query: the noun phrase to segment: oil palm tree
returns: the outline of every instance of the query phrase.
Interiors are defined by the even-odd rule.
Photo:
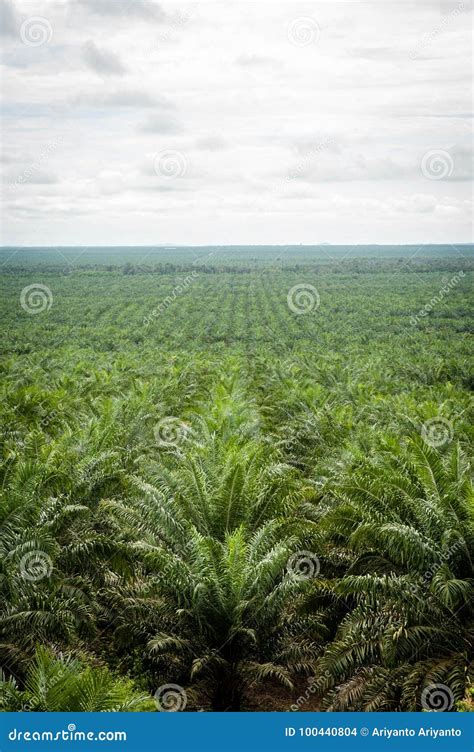
[[[115,573],[131,571],[131,550],[110,510],[111,504],[97,499],[83,488],[82,473],[69,475],[57,468],[67,456],[67,449],[52,448],[39,438],[31,437],[23,448],[23,457],[9,459],[0,493],[0,657],[3,664],[21,675],[37,644],[71,645],[75,641],[90,638],[97,628],[97,622],[104,615],[99,594]]]
[[[287,571],[287,560],[299,545],[296,537],[281,538],[281,529],[277,522],[270,520],[253,533],[242,525],[227,534],[223,540],[203,535],[191,524],[187,529],[187,544],[182,548],[180,535],[176,536],[174,525],[171,521],[166,530],[167,540],[174,540],[181,553],[175,553],[170,546],[148,544],[143,553],[149,568],[159,576],[163,624],[168,630],[154,635],[148,644],[152,654],[163,661],[191,685],[198,683],[208,696],[214,710],[240,710],[245,689],[254,682],[272,678],[291,688],[294,673],[309,673],[318,651],[316,635],[318,631],[316,620],[299,614],[299,607],[310,582],[297,578]]]
[[[87,510],[80,505],[64,504],[56,498],[47,498],[45,491],[54,474],[50,465],[40,459],[28,459],[12,464],[4,487],[0,493],[0,655],[3,663],[19,670],[22,663],[33,650],[36,642],[49,640],[68,640],[78,629],[91,627],[92,612],[86,598],[80,595],[77,588],[63,586],[54,565],[60,554],[59,533]]]
[[[282,462],[278,452],[267,443],[254,439],[242,443],[239,438],[222,440],[220,435],[201,433],[199,442],[191,443],[190,447],[175,447],[160,457],[160,462],[143,463],[143,472],[148,482],[134,481],[142,497],[141,510],[145,517],[154,516],[157,525],[159,514],[164,518],[170,516],[177,522],[184,520],[191,522],[200,533],[223,540],[227,534],[243,524],[253,531],[263,522],[270,519],[289,519],[296,517],[311,489],[303,483],[298,472],[288,464]]]
[[[468,464],[458,445],[443,458],[421,440],[411,440],[406,451],[391,443],[379,460],[355,470],[335,491],[336,501],[323,523],[331,539],[351,552],[354,560],[346,575],[330,584],[333,593],[346,604],[347,610],[334,639],[318,663],[319,687],[325,696],[324,705],[327,709],[376,710],[419,710],[423,688],[436,683],[446,683],[456,700],[461,700],[473,669],[474,612],[473,607],[474,510]]]
[[[11,677],[0,676],[0,710],[5,711],[80,712],[115,712],[148,711],[156,709],[152,698],[144,693],[138,692],[130,680],[116,678],[105,668],[96,668],[85,666],[78,660],[66,656],[56,657],[45,648],[39,647],[28,667],[24,687],[20,689],[16,681]]]

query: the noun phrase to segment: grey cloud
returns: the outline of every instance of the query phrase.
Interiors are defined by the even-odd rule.
[[[392,60],[395,52],[400,56],[404,53],[400,50],[396,50],[392,47],[382,46],[362,47],[353,47],[347,51],[347,56],[355,58],[374,60]]]
[[[407,163],[396,162],[391,156],[374,156],[352,151],[343,151],[337,154],[328,152],[323,146],[320,150],[311,151],[297,159],[288,166],[286,176],[288,181],[299,180],[310,183],[325,182],[342,182],[398,179],[406,176],[415,170]]]
[[[116,91],[109,94],[81,95],[76,100],[76,104],[83,106],[90,106],[102,108],[141,108],[160,107],[163,109],[174,109],[174,104],[164,97],[158,97],[150,95],[143,91],[131,89]]]
[[[167,17],[161,6],[151,0],[76,0],[76,4],[85,8],[91,12],[103,16],[131,16],[150,21],[164,22]]]
[[[5,150],[0,151],[0,163],[5,164],[16,164],[22,161],[26,161],[30,159],[29,155],[25,155],[22,151],[18,150]]]
[[[423,178],[422,164],[427,154],[433,153],[432,159],[437,160],[436,154],[440,151],[440,159],[449,166],[443,178],[444,181],[458,182],[470,180],[474,171],[472,150],[460,145],[447,148],[438,147],[426,148],[420,153],[405,158],[396,152],[391,154],[370,154],[345,148],[338,153],[324,148],[307,152],[288,166],[286,175],[288,182],[301,181],[309,183],[330,182],[381,181]]]
[[[210,151],[218,151],[227,148],[227,142],[221,137],[217,135],[211,135],[209,136],[202,137],[196,140],[195,145],[199,149]]]
[[[156,185],[163,185],[174,189],[180,187],[182,188],[185,183],[191,180],[191,178],[188,174],[180,176],[179,179],[169,180],[162,177],[155,169],[155,158],[151,156],[144,160],[138,167],[139,174],[147,178],[152,177],[153,179],[150,183],[148,180],[145,184],[141,183],[139,187],[154,189]],[[173,153],[172,148],[168,152]],[[167,149],[163,151],[166,153]]]
[[[431,101],[425,104],[412,98],[406,97],[404,102],[399,104],[390,106],[384,109],[387,117],[401,119],[407,119],[411,121],[415,118],[441,118],[471,119],[474,113],[460,109],[465,104],[460,96],[451,100],[446,96],[443,101],[437,100],[435,102]],[[441,110],[448,107],[453,109],[443,112]],[[440,111],[435,112],[433,107],[438,107]],[[442,82],[446,84],[450,81],[446,80]],[[459,77],[456,82],[459,83]],[[428,81],[425,83],[432,83]]]
[[[157,182],[154,184],[149,184],[140,186],[139,190],[141,191],[155,193],[174,193],[178,192],[180,193],[188,191],[192,189],[181,181],[171,181],[168,183],[160,183],[157,178]]]
[[[28,184],[42,185],[47,185],[54,184],[58,182],[58,177],[54,174],[50,172],[36,171],[35,170],[27,180]]]
[[[340,153],[341,147],[341,138],[328,133],[324,134],[318,134],[314,134],[301,136],[294,139],[292,136],[291,140],[295,149],[299,156],[306,157],[314,156],[322,152]]]
[[[452,112],[448,113],[433,114],[429,113],[421,116],[424,117],[438,118],[457,119],[471,119],[474,117],[474,113],[470,112]]]
[[[55,174],[41,170],[33,164],[34,165],[27,165],[22,169],[16,172],[11,171],[2,177],[2,181],[4,184],[12,186],[12,188],[17,189],[27,185],[51,185],[58,182],[58,178]]]
[[[10,0],[0,0],[0,35],[5,36],[17,36],[19,32],[19,26],[15,8],[13,4]]]
[[[52,205],[50,201],[40,203],[39,197],[36,197],[36,202],[34,207],[29,203],[19,201],[7,203],[7,207],[10,212],[17,215],[25,220],[31,219],[33,221],[45,218],[50,220],[52,211]],[[54,216],[78,216],[85,215],[90,216],[91,213],[95,211],[94,207],[87,207],[87,210],[83,210],[78,202],[74,202],[74,204],[67,206],[61,206],[56,203],[54,205]]]
[[[103,49],[99,49],[93,41],[90,40],[84,44],[82,51],[82,58],[89,68],[102,75],[123,75],[126,71],[118,55],[113,52]]]
[[[460,181],[470,181],[474,175],[474,152],[472,148],[460,145],[456,145],[446,150],[451,157],[454,165],[452,173],[448,178],[450,180],[455,182]]]
[[[293,132],[287,130],[287,132],[268,134],[260,139],[260,144],[273,144],[287,150],[291,150],[293,157],[296,153],[296,159],[314,156],[322,152],[339,154],[342,148],[346,148],[348,144],[347,138],[343,138],[340,132],[332,133],[329,131],[322,132],[315,131],[311,133],[307,132]]]
[[[150,158],[143,161],[138,167],[138,173],[140,177],[134,183],[132,187],[133,191],[166,193],[183,192],[193,189],[187,177],[180,177],[179,179],[169,180],[162,178],[156,171],[153,158]]]
[[[408,12],[419,11],[423,12],[436,11],[443,15],[457,10],[460,12],[469,12],[472,7],[472,0],[421,0],[404,0],[403,6]],[[392,2],[388,2],[386,7],[397,11],[400,7],[399,0]]]
[[[438,0],[437,6],[438,5],[441,13],[446,14],[452,13],[454,11],[462,12],[467,13],[472,10],[472,2],[469,0],[463,0],[462,2],[459,0]]]
[[[154,168],[153,160],[147,160],[142,163],[139,168],[140,174],[147,177],[152,177],[157,178],[156,172]]]
[[[179,123],[174,118],[170,118],[166,115],[155,115],[152,116],[140,126],[140,131],[144,133],[171,134],[180,132],[182,129]]]
[[[256,54],[241,54],[236,60],[236,64],[246,67],[255,67],[263,65],[274,64],[272,63],[278,62],[273,58]]]

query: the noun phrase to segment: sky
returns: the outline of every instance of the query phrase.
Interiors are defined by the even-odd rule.
[[[1,245],[123,245],[457,243],[472,242],[472,4],[467,0],[415,0],[308,3],[255,0],[244,2],[158,2],[147,0],[0,0],[2,121],[1,156],[3,206],[0,233]]]

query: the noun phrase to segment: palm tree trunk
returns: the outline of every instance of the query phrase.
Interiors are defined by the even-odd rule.
[[[232,666],[230,669],[218,677],[212,699],[212,710],[219,712],[237,712],[241,710],[242,696],[242,692],[241,683]]]

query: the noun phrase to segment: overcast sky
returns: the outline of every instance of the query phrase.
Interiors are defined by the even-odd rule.
[[[471,3],[435,0],[306,3],[290,2],[154,2],[150,0],[2,0],[2,93],[3,97],[2,170],[4,205],[1,239],[3,245],[86,245],[290,243],[390,243],[469,242],[472,193]]]

